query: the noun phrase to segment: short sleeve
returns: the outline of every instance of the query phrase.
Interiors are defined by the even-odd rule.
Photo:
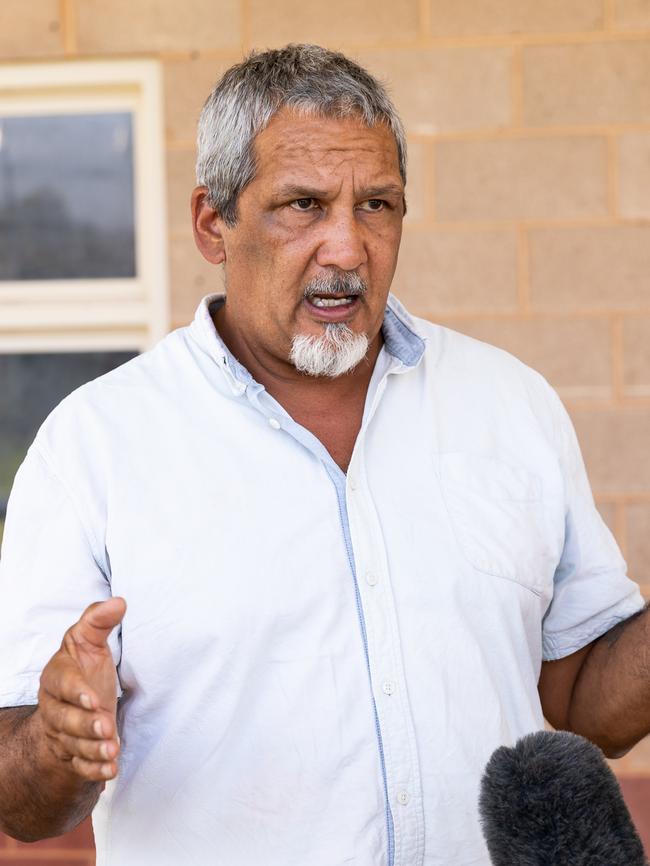
[[[553,390],[552,397],[555,414],[559,455],[565,490],[565,542],[562,556],[555,574],[553,597],[543,622],[543,655],[545,660],[559,659],[577,651],[599,637],[619,622],[631,616],[643,607],[644,602],[637,585],[626,576],[626,564],[612,534],[602,519],[596,507],[573,425],[562,403]]]
[[[64,633],[90,603],[107,599],[111,594],[110,584],[93,553],[92,546],[69,491],[50,467],[37,447],[33,444],[16,476],[8,505],[0,563],[0,707],[37,704],[40,675],[44,666],[59,647]],[[111,637],[111,647],[115,660],[119,655],[119,636],[115,631]]]

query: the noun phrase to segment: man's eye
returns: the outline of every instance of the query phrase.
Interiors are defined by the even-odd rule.
[[[370,199],[363,203],[363,209],[371,211],[379,211],[383,210],[386,204],[383,200],[375,199]]]
[[[307,211],[312,210],[315,205],[315,200],[312,198],[300,198],[290,203],[290,206],[297,210],[302,211]]]

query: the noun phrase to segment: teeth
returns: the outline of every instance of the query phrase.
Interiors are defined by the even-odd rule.
[[[351,304],[354,299],[353,297],[339,298],[330,298],[312,297],[310,300],[313,305],[320,307],[331,307]]]

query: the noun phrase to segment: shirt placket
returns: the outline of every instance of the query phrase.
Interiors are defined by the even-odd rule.
[[[387,557],[380,524],[368,486],[365,470],[364,440],[365,433],[385,389],[388,376],[406,372],[409,368],[394,360],[369,395],[370,401],[346,477],[317,439],[289,416],[248,373],[245,384],[226,363],[234,395],[247,398],[250,405],[267,418],[267,422],[276,431],[284,430],[321,460],[334,485],[341,512],[342,527],[355,586],[360,624],[368,668],[386,800],[388,866],[421,866],[424,850],[424,823],[420,777],[414,731],[406,689],[394,600],[391,589]]]
[[[371,681],[381,735],[389,807],[392,814],[391,866],[419,866],[424,860],[424,821],[420,774],[413,721],[408,698],[397,617],[386,550],[381,526],[368,483],[365,456],[365,433],[386,385],[385,377],[379,384],[370,410],[358,438],[347,476],[346,497],[360,600],[365,626]],[[404,372],[398,368],[393,373]]]

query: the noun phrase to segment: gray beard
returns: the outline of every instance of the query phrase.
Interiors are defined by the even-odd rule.
[[[325,325],[324,333],[318,336],[295,335],[292,341],[290,360],[299,372],[309,376],[335,378],[351,371],[365,358],[369,345],[368,336],[364,333],[358,334],[354,332],[344,323],[329,323]]]
[[[368,337],[365,333],[357,334],[344,323],[327,323],[322,334],[315,336],[297,335],[293,338],[289,359],[299,372],[310,376],[335,378],[353,370],[366,356],[369,345]],[[304,289],[304,295],[307,300],[314,295],[322,295],[347,294],[353,296],[363,295],[367,290],[366,284],[356,272],[329,271],[321,274],[310,282]]]

